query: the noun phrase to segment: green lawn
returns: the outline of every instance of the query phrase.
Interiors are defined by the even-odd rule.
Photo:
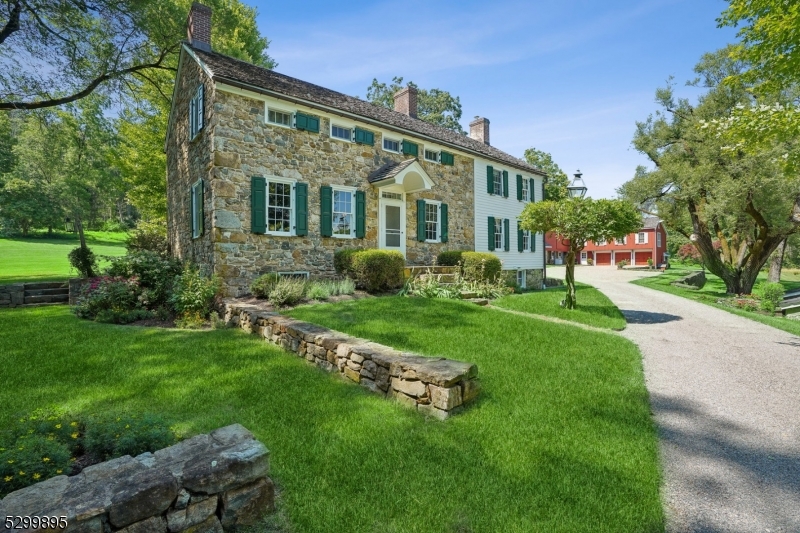
[[[77,235],[69,234],[57,234],[50,238],[43,236],[20,238],[0,238],[0,284],[34,281],[53,281],[64,280],[77,275],[71,268],[67,256],[69,252],[79,244]],[[87,245],[99,256],[117,256],[126,254],[125,243],[126,233],[99,232],[89,231],[86,235]],[[106,263],[101,260],[100,266]]]
[[[670,283],[687,275],[689,270],[671,269],[659,275],[632,281],[632,283],[669,293],[710,305],[724,310],[765,324],[800,336],[800,320],[769,316],[716,304],[717,300],[728,297],[724,283],[720,278],[706,271],[707,282],[703,288],[697,291],[689,290],[673,286]],[[800,281],[788,281],[783,275],[781,282],[788,290],[800,288]],[[762,280],[766,279],[766,274],[760,273],[758,279]]]
[[[396,347],[478,363],[484,392],[465,412],[441,423],[379,397],[238,330],[180,331],[107,325],[78,320],[64,307],[0,310],[0,384],[0,427],[6,427],[16,414],[51,405],[67,408],[79,415],[122,409],[161,412],[189,435],[237,422],[247,426],[271,451],[272,474],[282,491],[283,510],[296,532],[618,532],[663,532],[656,434],[650,416],[639,351],[633,344],[613,334],[588,332],[460,302],[388,297],[298,308],[291,313]]]
[[[606,296],[596,289],[590,286],[582,284],[576,284],[577,309],[571,310],[565,309],[560,306],[560,302],[565,298],[566,288],[560,287],[518,295],[512,295],[501,298],[492,302],[493,306],[540,315],[551,316],[596,327],[617,330],[625,329],[626,321],[623,315],[619,310]]]

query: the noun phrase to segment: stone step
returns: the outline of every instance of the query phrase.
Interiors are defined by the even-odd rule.
[[[54,295],[69,295],[69,287],[61,287],[59,288],[39,289],[31,290],[25,289],[25,297],[39,296]]]
[[[63,301],[39,303],[22,304],[17,306],[18,308],[25,307],[38,307],[49,306],[64,305],[68,303],[66,299]]]
[[[26,296],[23,303],[26,304],[59,303],[67,303],[69,299],[69,294],[63,294],[61,295],[30,296]]]
[[[61,281],[59,282],[41,282],[25,283],[25,290],[39,290],[43,289],[68,288],[68,282]]]
[[[794,305],[786,307],[781,308],[783,314],[787,315],[791,314],[800,313],[800,304],[796,305]]]
[[[784,300],[789,300],[791,299],[800,298],[800,289],[796,289],[798,290],[787,291],[784,295]]]

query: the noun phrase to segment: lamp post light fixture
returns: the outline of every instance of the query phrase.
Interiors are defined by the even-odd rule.
[[[574,175],[574,178],[572,182],[567,188],[569,194],[571,198],[583,198],[587,192],[587,188],[583,179],[582,178],[582,174],[579,169]]]

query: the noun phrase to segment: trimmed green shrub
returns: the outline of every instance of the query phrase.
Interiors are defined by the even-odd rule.
[[[760,304],[760,308],[769,312],[774,312],[780,305],[785,293],[785,288],[782,284],[775,282],[762,282],[759,286],[757,292],[761,299]]]
[[[403,272],[405,265],[405,259],[401,253],[395,251],[379,250],[362,250],[352,254],[350,261],[353,276],[357,286],[363,288],[369,292],[377,292],[395,289],[403,285]]]
[[[295,305],[305,297],[306,283],[305,279],[290,277],[282,277],[275,285],[272,289],[269,296],[269,303],[276,307]]]
[[[498,257],[491,253],[477,252],[462,252],[463,264],[463,274],[465,278],[470,281],[481,280],[494,281],[502,270],[502,264]]]
[[[68,254],[68,258],[71,265],[75,270],[77,270],[81,277],[88,278],[94,277],[97,270],[97,260],[95,255],[89,248],[77,247]]]
[[[129,253],[133,252],[150,251],[155,253],[164,258],[169,257],[169,250],[166,227],[165,223],[153,222],[148,222],[141,220],[137,222],[136,227],[130,234],[126,242],[126,247]]]
[[[177,312],[182,315],[198,315],[205,319],[212,310],[216,296],[220,288],[220,280],[215,276],[207,277],[202,275],[197,267],[193,265],[187,265],[182,274],[175,279],[172,295],[170,300]]]
[[[354,254],[364,250],[360,249],[343,249],[335,252],[334,255],[334,267],[337,273],[344,275],[354,275],[352,260]]]
[[[437,256],[437,265],[444,266],[456,266],[463,263],[463,251],[448,251],[442,252]]]
[[[137,278],[143,290],[142,297],[142,304],[152,309],[167,305],[175,280],[182,272],[182,264],[177,260],[163,257],[154,251],[142,250],[130,252],[126,255],[112,259],[110,264],[104,272],[110,277],[131,278]]]
[[[250,287],[252,294],[258,298],[267,299],[269,296],[272,289],[278,282],[280,278],[277,273],[271,272],[272,273],[267,273],[260,276],[254,280]]]
[[[87,422],[83,443],[85,451],[98,459],[105,460],[126,455],[134,456],[147,452],[153,452],[176,443],[176,437],[165,420],[159,416],[150,414],[138,415],[108,416],[93,418]]]

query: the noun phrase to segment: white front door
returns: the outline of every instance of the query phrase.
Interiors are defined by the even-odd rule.
[[[406,219],[404,193],[382,193],[379,204],[379,227],[380,231],[379,240],[379,248],[398,251],[405,256],[406,246],[406,237],[405,233],[406,229]],[[391,198],[384,197],[391,196]]]
[[[580,264],[585,265],[588,263],[588,258],[587,260],[588,255],[587,252],[581,252],[580,259]]]

